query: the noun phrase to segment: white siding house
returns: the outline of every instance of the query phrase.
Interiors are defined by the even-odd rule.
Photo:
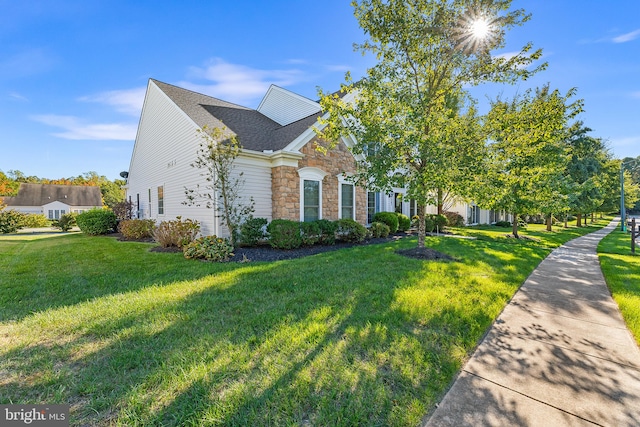
[[[4,197],[4,202],[8,208],[24,213],[35,214],[43,214],[49,219],[58,219],[63,215],[70,212],[81,213],[87,210],[103,207],[102,195],[99,187],[91,186],[64,185],[46,184],[35,184],[21,183],[16,196],[12,197]]]
[[[321,157],[315,150],[315,134],[311,129],[317,122],[321,109],[318,103],[276,86],[271,87],[257,110],[248,108],[151,79],[148,85],[127,178],[127,197],[133,204],[139,218],[150,218],[159,221],[174,219],[178,216],[199,221],[203,235],[229,235],[212,209],[207,209],[204,202],[199,206],[187,206],[185,190],[199,188],[202,192],[207,184],[202,170],[192,167],[202,140],[197,131],[205,127],[224,129],[225,135],[236,135],[243,149],[234,163],[235,170],[242,175],[245,201],[254,200],[255,216],[269,219],[280,218],[300,220],[303,204],[297,171],[305,169],[311,163],[325,172],[332,184],[323,196],[324,212],[328,218],[339,211],[338,174],[354,168],[353,157],[347,149]],[[364,190],[357,190],[358,219],[365,223],[366,205]]]

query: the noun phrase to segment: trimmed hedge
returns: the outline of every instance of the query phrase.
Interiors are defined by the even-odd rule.
[[[384,223],[380,222],[373,222],[370,227],[369,230],[370,233],[373,238],[382,238],[386,237],[390,234],[390,230],[388,226]]]
[[[399,226],[399,222],[397,213],[393,212],[376,212],[373,217],[373,222],[380,222],[385,223],[389,227],[391,235],[392,234],[397,232]]]
[[[398,221],[398,230],[401,231],[406,231],[410,229],[411,227],[411,219],[407,216],[401,213],[397,213]]]
[[[243,223],[240,227],[240,237],[239,242],[241,246],[254,246],[266,238],[266,226],[269,221],[265,218],[250,218]]]
[[[117,222],[114,212],[109,209],[93,209],[80,214],[76,218],[76,223],[82,232],[91,235],[100,235],[109,233],[115,230]]]
[[[267,227],[267,231],[269,234],[269,243],[273,248],[284,249],[294,249],[298,248],[303,244],[303,240],[301,232],[301,227],[300,222],[283,219],[274,219]]]
[[[354,220],[349,218],[344,218],[337,221],[338,227],[337,234],[340,239],[344,241],[351,242],[360,242],[364,240],[367,235],[367,231],[366,227],[365,227]]]

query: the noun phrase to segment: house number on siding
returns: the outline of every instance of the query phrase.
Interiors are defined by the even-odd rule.
[[[169,162],[167,166],[169,168],[170,168],[176,165],[177,164],[177,160],[172,160],[174,161]]]

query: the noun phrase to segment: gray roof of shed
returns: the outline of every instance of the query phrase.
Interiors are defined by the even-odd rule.
[[[48,184],[35,184],[21,183],[17,195],[13,197],[4,197],[4,202],[8,207],[15,206],[42,206],[55,201],[59,201],[70,206],[102,206],[102,195],[99,187],[93,186],[62,185]]]
[[[256,110],[228,102],[209,96],[151,79],[155,85],[159,88],[200,127],[219,128],[225,127],[235,134],[243,148],[258,151],[270,150],[277,151],[283,149],[317,121],[319,114],[314,114],[285,126],[279,124]]]

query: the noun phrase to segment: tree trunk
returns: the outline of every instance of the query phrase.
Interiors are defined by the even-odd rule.
[[[595,214],[593,213],[591,213],[591,218],[590,223],[593,224],[594,222],[594,218]]]
[[[512,232],[514,238],[519,238],[518,231],[518,215],[517,213],[513,213]]]
[[[582,215],[581,213],[577,213],[576,216],[576,226],[578,227],[582,227]]]
[[[442,215],[443,213],[443,190],[439,188],[437,191],[437,213],[438,215]]]
[[[568,228],[568,214],[565,214],[564,223],[564,228]]]
[[[546,218],[546,231],[552,232],[552,222],[553,214],[548,214]]]
[[[419,218],[418,223],[418,248],[425,248],[426,224],[426,214],[425,216],[426,210],[426,203],[420,202],[417,206],[417,214]]]

